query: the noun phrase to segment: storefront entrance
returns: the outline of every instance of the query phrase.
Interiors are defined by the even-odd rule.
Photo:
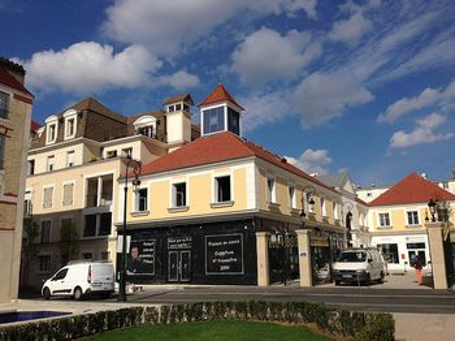
[[[169,251],[168,258],[169,269],[168,274],[168,282],[190,282],[191,278],[191,251],[186,250],[184,251]]]

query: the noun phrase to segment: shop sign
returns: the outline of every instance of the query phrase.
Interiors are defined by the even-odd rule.
[[[156,239],[140,239],[138,240],[131,240],[130,245],[130,251],[127,260],[127,275],[155,275],[155,255]]]
[[[223,235],[212,235],[206,236],[206,275],[236,275],[244,273],[243,266],[243,234],[225,234]]]
[[[189,236],[186,236],[182,237],[170,237],[167,239],[168,245],[168,249],[171,250],[190,249],[192,245],[192,238]]]
[[[324,237],[311,237],[310,240],[310,245],[312,246],[325,247],[329,247],[329,242],[328,238]]]

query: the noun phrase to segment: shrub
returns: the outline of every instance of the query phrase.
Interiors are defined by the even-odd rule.
[[[130,326],[177,323],[211,320],[230,319],[250,320],[297,323],[312,323],[322,330],[337,336],[342,336],[360,341],[394,341],[394,321],[391,314],[377,314],[333,309],[322,304],[305,302],[277,302],[251,301],[249,302],[212,302],[176,305],[164,305],[159,307],[149,306],[132,307],[83,315],[64,317],[54,320],[42,321],[0,328],[0,340],[71,340],[101,332]]]

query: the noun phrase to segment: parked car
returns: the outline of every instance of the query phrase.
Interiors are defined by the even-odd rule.
[[[56,296],[71,296],[78,300],[91,295],[102,295],[107,296],[113,293],[115,289],[115,283],[114,268],[112,263],[89,261],[76,261],[70,263],[56,272],[53,276],[44,282],[41,292],[42,296],[46,299]]]
[[[359,249],[348,249],[340,252],[339,256],[333,267],[333,276],[335,281],[335,285],[338,285],[342,282],[347,282],[361,284],[369,284],[373,281],[383,282],[384,278],[387,273],[387,265],[381,253],[376,249],[371,249],[361,248]]]

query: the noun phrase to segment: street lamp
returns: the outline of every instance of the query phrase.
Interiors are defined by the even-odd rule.
[[[429,202],[428,201],[428,206],[431,214],[432,220],[430,221],[435,222],[436,222],[435,216],[436,212],[437,203],[431,198]]]
[[[142,166],[141,161],[132,159],[130,155],[127,155],[121,159],[125,162],[126,172],[125,172],[124,195],[124,204],[122,236],[122,257],[120,277],[120,285],[119,290],[118,301],[127,301],[126,292],[126,256],[127,258],[126,245],[127,245],[126,241],[127,235],[126,237],[127,228],[126,230],[127,216],[127,206],[128,184],[128,177],[130,169],[132,169],[134,174],[134,178],[132,182],[133,187],[135,192],[142,182],[139,179],[139,175],[141,171]]]

